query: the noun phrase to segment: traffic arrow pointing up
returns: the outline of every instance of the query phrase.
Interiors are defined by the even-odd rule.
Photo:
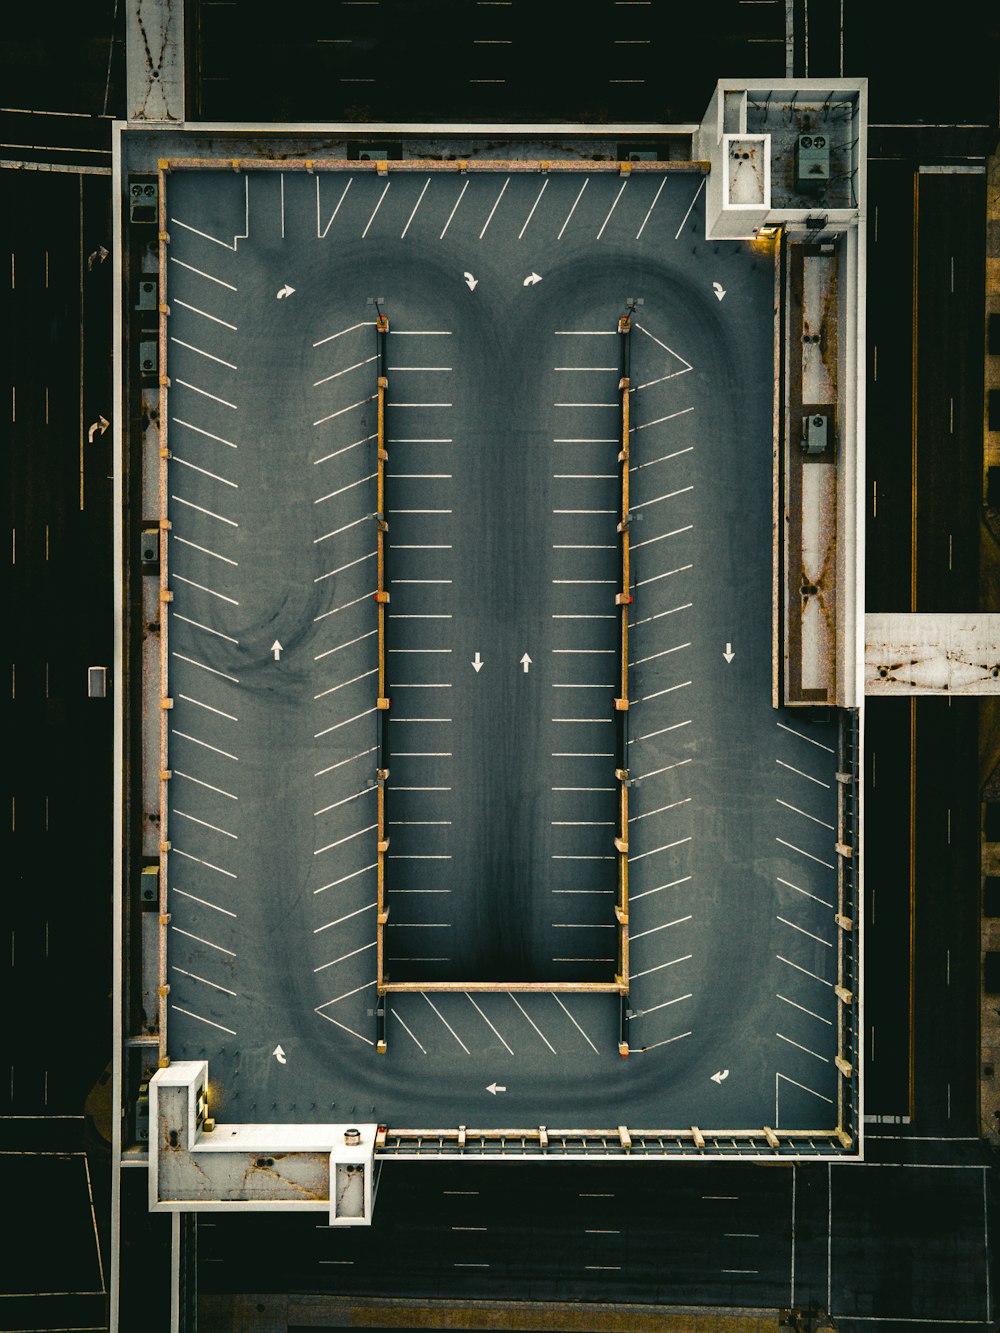
[[[481,658],[480,652],[477,649],[473,662],[472,660],[472,665],[477,674],[482,668],[484,664]]]
[[[520,660],[524,672],[528,673],[532,660],[526,651]]]
[[[727,663],[731,663],[735,655],[732,649],[731,642],[726,642],[726,649],[723,655]]]
[[[272,645],[270,650],[273,654],[275,662],[280,660],[281,653],[283,650],[282,646],[278,640],[276,639]]]

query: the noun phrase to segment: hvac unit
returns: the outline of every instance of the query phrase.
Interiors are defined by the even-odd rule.
[[[152,573],[157,572],[160,558],[160,536],[159,531],[156,527],[142,530],[140,552],[141,564],[144,573]]]
[[[156,223],[158,211],[158,191],[155,181],[132,178],[129,184],[129,212],[130,222],[147,224]]]
[[[139,354],[140,370],[143,375],[156,375],[158,363],[158,339],[154,331],[148,331],[144,330],[139,343]]]
[[[828,136],[822,132],[816,134],[799,134],[796,143],[795,168],[796,182],[799,188],[813,186],[824,187],[830,179],[830,149]]]
[[[803,452],[809,455],[817,455],[826,452],[829,440],[828,423],[828,416],[824,414],[811,414],[805,418],[803,436],[801,443]]]

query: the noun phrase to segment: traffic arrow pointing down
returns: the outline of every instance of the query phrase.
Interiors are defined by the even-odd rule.
[[[723,655],[727,663],[731,663],[735,655],[732,649],[731,643],[727,642],[725,651]]]
[[[474,659],[471,664],[477,675],[484,665],[480,653],[477,649]]]

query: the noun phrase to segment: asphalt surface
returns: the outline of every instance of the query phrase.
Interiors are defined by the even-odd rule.
[[[173,173],[170,188],[170,492],[171,1056],[210,1056],[219,1115],[287,1117],[346,1102],[388,1122],[444,1124],[481,1118],[486,1084],[506,1079],[505,1119],[590,1124],[627,1114],[632,1124],[834,1124],[836,723],[775,714],[770,707],[771,268],[742,245],[705,247],[696,178],[412,177],[240,176]],[[371,1065],[374,946],[374,378],[373,296],[390,317],[387,413],[390,622],[389,967],[476,982],[609,973],[613,946],[613,700],[618,344],[616,321],[630,296],[643,299],[633,334],[635,551],[630,716],[633,1060],[617,1057],[617,1002],[601,996],[397,995],[389,1008],[390,1056]],[[578,1081],[581,1059],[605,1071],[600,1083]]]
[[[571,1291],[576,1299],[606,1302],[654,1302],[668,1308],[714,1304],[730,1308],[816,1308],[832,1312],[839,1328],[864,1330],[875,1320],[965,1321],[987,1327],[993,1304],[987,1290],[987,1200],[984,1167],[966,1159],[947,1166],[933,1165],[844,1167],[805,1166],[765,1171],[728,1166],[591,1169],[522,1166],[512,1190],[507,1172],[471,1167],[385,1166],[371,1233],[349,1233],[303,1218],[201,1219],[197,1230],[202,1293],[253,1292],[266,1304],[268,1291],[494,1300],[555,1300]]]

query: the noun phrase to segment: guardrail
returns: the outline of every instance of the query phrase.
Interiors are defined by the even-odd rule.
[[[621,589],[614,598],[619,611],[620,688],[614,703],[616,726],[616,778],[620,784],[616,835],[614,841],[617,857],[617,891],[615,907],[617,932],[616,980],[625,991],[628,987],[629,965],[628,880],[629,829],[628,710],[628,619],[631,602],[629,477],[630,459],[630,354],[631,316],[626,314],[619,319],[617,331],[621,340],[621,372],[618,386],[621,400],[621,448],[617,457],[621,468],[621,518],[617,527],[621,564]],[[619,1045],[619,1054],[628,1055],[627,1040],[623,1032]]]
[[[455,173],[504,171],[512,173],[563,172],[584,171],[591,174],[599,172],[626,175],[634,173],[697,174],[707,175],[712,167],[707,160],[637,161],[600,160],[567,158],[545,160],[525,159],[479,159],[444,161],[437,159],[296,159],[282,158],[160,158],[158,165],[161,173],[175,169],[229,169],[236,172],[254,170],[305,171],[310,174],[318,170],[347,170],[360,173],[373,172],[379,175],[403,171]]]
[[[387,542],[388,523],[385,517],[385,466],[388,456],[385,446],[386,340],[389,329],[388,317],[380,311],[376,321],[378,350],[376,459],[377,493],[375,518],[377,533],[377,587],[376,591],[378,655],[377,684],[377,902],[376,906],[377,1024],[376,1051],[385,1054],[384,1006],[381,1002],[380,991],[384,976],[384,928],[388,919],[388,909],[385,899],[385,858],[390,844],[386,832],[387,730],[390,701],[386,693],[386,609],[390,596],[386,588]]]
[[[838,888],[836,922],[839,928],[837,997],[839,1001],[836,1064],[841,1076],[838,1085],[838,1134],[845,1147],[859,1136],[859,1064],[863,1057],[860,1040],[861,970],[859,875],[861,818],[860,797],[860,771],[861,765],[860,720],[858,710],[845,710],[841,713],[838,764],[837,874]]]
[[[169,586],[168,441],[167,391],[169,386],[167,371],[167,327],[168,307],[166,303],[167,257],[167,218],[165,194],[165,174],[161,169],[158,182],[158,256],[160,301],[158,311],[159,453],[160,562],[159,607],[160,681],[159,775],[160,783],[159,819],[159,938],[158,961],[158,1062],[160,1069],[169,1065],[167,1039],[169,990],[167,956],[167,932],[170,920],[168,874],[169,840],[169,821],[168,714],[174,703],[169,695],[168,607],[173,595]]]

